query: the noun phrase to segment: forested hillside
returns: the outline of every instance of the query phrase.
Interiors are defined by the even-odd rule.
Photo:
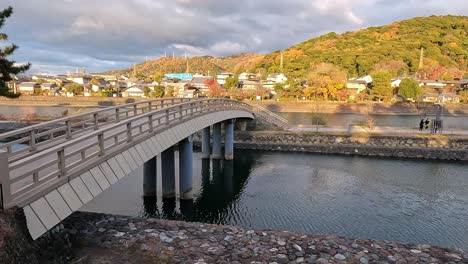
[[[223,58],[216,58],[211,56],[193,57],[188,59],[188,64],[189,72],[207,74],[214,74],[222,72],[227,72],[240,73],[243,71],[252,71],[256,69],[258,62],[263,59],[264,55],[256,54],[242,54]],[[163,57],[158,59],[142,63],[136,65],[136,70],[139,75],[151,76],[157,73],[186,72],[187,68],[187,61],[182,57]],[[117,74],[127,74],[131,75],[133,72],[133,67],[123,70],[111,71],[108,73]]]
[[[306,78],[321,63],[333,64],[348,77],[362,76],[367,73],[377,72],[382,70],[389,71],[393,77],[407,73],[418,73],[421,78],[436,79],[452,79],[456,77],[464,77],[468,69],[468,16],[432,16],[428,17],[420,17],[393,23],[385,26],[373,27],[353,32],[347,32],[343,34],[330,33],[304,42],[284,50],[284,68],[280,70],[280,50],[267,55],[255,54],[244,54],[223,58],[217,58],[208,56],[188,58],[189,71],[193,73],[214,74],[226,71],[236,73],[247,71],[266,73],[283,72],[292,80],[299,81]],[[185,59],[168,57],[139,64],[135,68],[140,75],[151,76],[156,73],[179,72],[186,72],[187,64]],[[112,73],[124,74],[133,73],[133,68],[113,72]],[[421,47],[423,51],[423,63],[420,70],[420,63]]]
[[[374,27],[353,32],[349,32],[339,35],[335,33],[331,33],[312,39],[291,47],[284,51],[284,72],[291,77],[305,77],[312,65],[323,62],[334,64],[347,72],[349,76],[361,76],[372,71],[385,70],[391,71],[393,75],[404,73],[420,71],[427,78],[450,78],[462,76],[468,67],[468,16],[432,16],[430,17],[420,17],[393,23],[389,25]],[[257,65],[257,69],[265,69],[269,72],[275,72],[280,71],[280,51],[269,54]],[[423,68],[419,70],[420,48],[424,48],[424,59]]]

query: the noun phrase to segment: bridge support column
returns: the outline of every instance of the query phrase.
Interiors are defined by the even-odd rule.
[[[224,156],[226,160],[233,160],[234,156],[234,119],[231,119],[225,122],[225,156]]]
[[[211,157],[214,159],[222,159],[221,146],[221,123],[217,123],[213,125],[213,148]]]
[[[154,157],[153,158],[144,163],[143,172],[143,192],[144,196],[156,196],[156,191],[157,185],[156,187],[157,175],[157,159],[158,158]]]
[[[180,198],[182,200],[189,200],[193,198],[192,194],[193,180],[193,136],[189,136],[189,137],[179,142],[179,176]]]
[[[176,194],[175,191],[175,166],[174,151],[174,147],[170,147],[161,153],[161,161],[162,183],[162,194],[163,198],[174,198]]]
[[[202,158],[210,158],[210,126],[204,128],[202,132]]]

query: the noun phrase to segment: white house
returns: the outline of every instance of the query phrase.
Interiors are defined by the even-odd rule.
[[[230,77],[234,77],[234,74],[230,73],[222,73],[217,75],[217,81],[220,85],[224,85],[226,81],[227,78]]]
[[[277,83],[283,83],[287,82],[288,78],[282,73],[272,73],[267,76],[267,81],[271,81]]]
[[[83,84],[87,84],[91,81],[91,77],[82,75],[84,76],[70,76],[66,78],[66,79],[71,81],[75,83],[83,85]]]
[[[257,75],[253,73],[250,73],[244,72],[239,75],[239,81],[244,81],[248,80],[257,79]]]
[[[145,87],[146,86],[140,85],[134,85],[124,90],[122,94],[122,97],[145,97],[144,93]],[[150,91],[154,91],[154,87],[149,87]]]

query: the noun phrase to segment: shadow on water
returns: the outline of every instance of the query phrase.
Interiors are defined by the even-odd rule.
[[[142,216],[150,218],[153,217],[174,220],[178,220],[219,224],[226,223],[231,211],[231,207],[239,198],[242,194],[248,182],[252,169],[255,165],[255,158],[253,154],[248,152],[239,152],[233,161],[204,159],[201,160],[201,187],[199,192],[194,195],[196,199],[190,200],[179,200],[179,208],[177,208],[177,200],[174,198],[162,199],[162,206],[161,211],[158,207],[158,202],[157,197],[144,197],[143,202],[144,211]]]

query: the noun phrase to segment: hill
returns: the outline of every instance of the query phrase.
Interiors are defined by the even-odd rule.
[[[256,69],[258,62],[263,59],[264,55],[258,54],[241,54],[239,55],[221,58],[217,58],[209,56],[204,56],[188,58],[189,71],[195,73],[211,74],[225,72],[240,73],[244,71],[252,71]],[[187,64],[185,58],[179,57],[171,58],[173,57],[164,57],[157,59],[135,65],[137,73],[147,76],[151,76],[157,72],[163,73],[176,72],[186,72]],[[129,74],[133,73],[133,67],[126,69],[107,72],[111,74]]]
[[[284,51],[284,73],[291,77],[303,77],[312,65],[322,62],[330,63],[340,67],[347,72],[349,76],[361,76],[366,73],[383,68],[397,71],[393,74],[418,71],[420,54],[420,49],[424,47],[424,62],[422,70],[427,78],[436,71],[440,75],[444,70],[449,75],[463,75],[468,68],[468,16],[431,16],[429,17],[420,17],[393,23],[385,26],[373,27],[353,32],[347,32],[343,34],[330,33],[319,37],[310,39],[302,43],[291,47]],[[263,60],[257,65],[257,69],[265,69],[269,72],[279,72],[280,50],[265,56]]]
[[[280,70],[280,51],[276,51],[266,55],[256,54],[242,54],[235,56],[220,58],[208,56],[189,58],[189,71],[210,74],[226,71],[236,73],[244,71],[254,71],[266,73],[283,72],[292,80],[303,80],[314,65],[324,62],[336,65],[350,77],[359,76],[383,69],[388,70],[395,76],[400,74],[420,72],[421,78],[448,79],[464,76],[468,69],[468,16],[431,16],[410,19],[397,22],[387,25],[369,28],[341,34],[331,33],[311,39],[289,48],[284,51],[284,68]],[[162,58],[136,65],[137,72],[149,76],[157,72],[186,72],[186,62],[184,58]],[[133,72],[133,68],[110,72],[114,74],[127,74]],[[423,67],[419,70],[419,64],[421,48],[423,48],[424,56]]]

